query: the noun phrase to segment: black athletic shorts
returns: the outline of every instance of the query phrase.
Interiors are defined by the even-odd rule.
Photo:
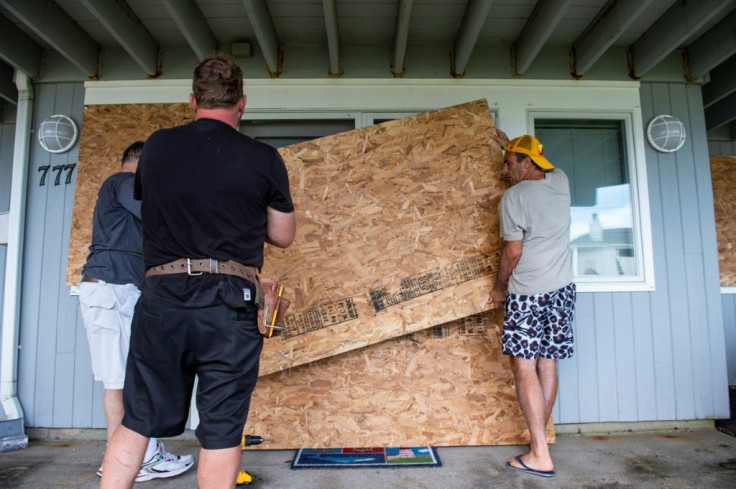
[[[249,408],[250,398],[258,377],[259,358],[264,340],[257,329],[257,307],[249,303],[243,308],[233,308],[224,304],[197,308],[183,308],[155,302],[144,292],[137,304],[133,320],[130,347],[123,394],[125,415],[122,424],[133,431],[148,437],[169,437],[183,433],[188,417],[195,376],[199,377],[196,400],[200,421],[196,431],[197,437],[204,449],[221,449],[239,446]]]

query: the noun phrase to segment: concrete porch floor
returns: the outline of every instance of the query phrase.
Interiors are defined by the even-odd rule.
[[[510,470],[504,467],[505,459],[524,451],[526,447],[512,446],[439,448],[438,453],[443,465],[438,468],[349,469],[322,469],[290,470],[290,463],[295,452],[291,450],[247,450],[243,456],[243,466],[258,478],[250,487],[260,489],[357,489],[398,488],[404,489],[437,488],[457,489],[494,488],[638,488],[710,488],[721,489],[736,488],[736,439],[715,429],[700,429],[605,435],[559,435],[551,450],[556,463],[557,477],[546,479]],[[105,443],[99,440],[40,440],[31,438],[28,448],[17,451],[0,453],[0,488],[44,489],[49,488],[97,488],[100,482],[95,472],[101,461]],[[177,477],[135,484],[140,489],[197,488],[196,467]],[[194,440],[166,440],[166,449],[176,453],[193,453],[197,459],[198,443]]]

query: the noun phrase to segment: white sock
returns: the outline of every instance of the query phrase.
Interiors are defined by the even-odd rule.
[[[145,455],[143,459],[145,463],[153,457],[157,450],[157,439],[153,437],[152,436],[149,440]]]

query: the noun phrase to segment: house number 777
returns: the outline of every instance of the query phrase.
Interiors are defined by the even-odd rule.
[[[37,171],[41,173],[40,181],[39,186],[46,186],[46,178],[50,170],[56,173],[54,181],[54,186],[59,186],[61,181],[61,175],[63,170],[67,172],[65,180],[66,185],[70,184],[73,171],[77,164],[67,164],[65,165],[56,165],[52,167],[50,165],[46,165],[38,167]]]

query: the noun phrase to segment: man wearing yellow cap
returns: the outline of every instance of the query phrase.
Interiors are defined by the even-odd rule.
[[[555,473],[546,438],[546,426],[552,411],[557,391],[556,361],[573,355],[573,324],[576,292],[570,250],[570,192],[567,175],[545,158],[541,142],[532,136],[526,135],[510,140],[499,130],[495,140],[505,149],[503,173],[513,184],[503,195],[499,208],[501,236],[505,241],[495,285],[487,301],[494,306],[504,305],[504,325],[502,337],[502,352],[511,356],[518,398],[530,432],[530,451],[507,460],[507,467],[538,476],[553,477]]]

